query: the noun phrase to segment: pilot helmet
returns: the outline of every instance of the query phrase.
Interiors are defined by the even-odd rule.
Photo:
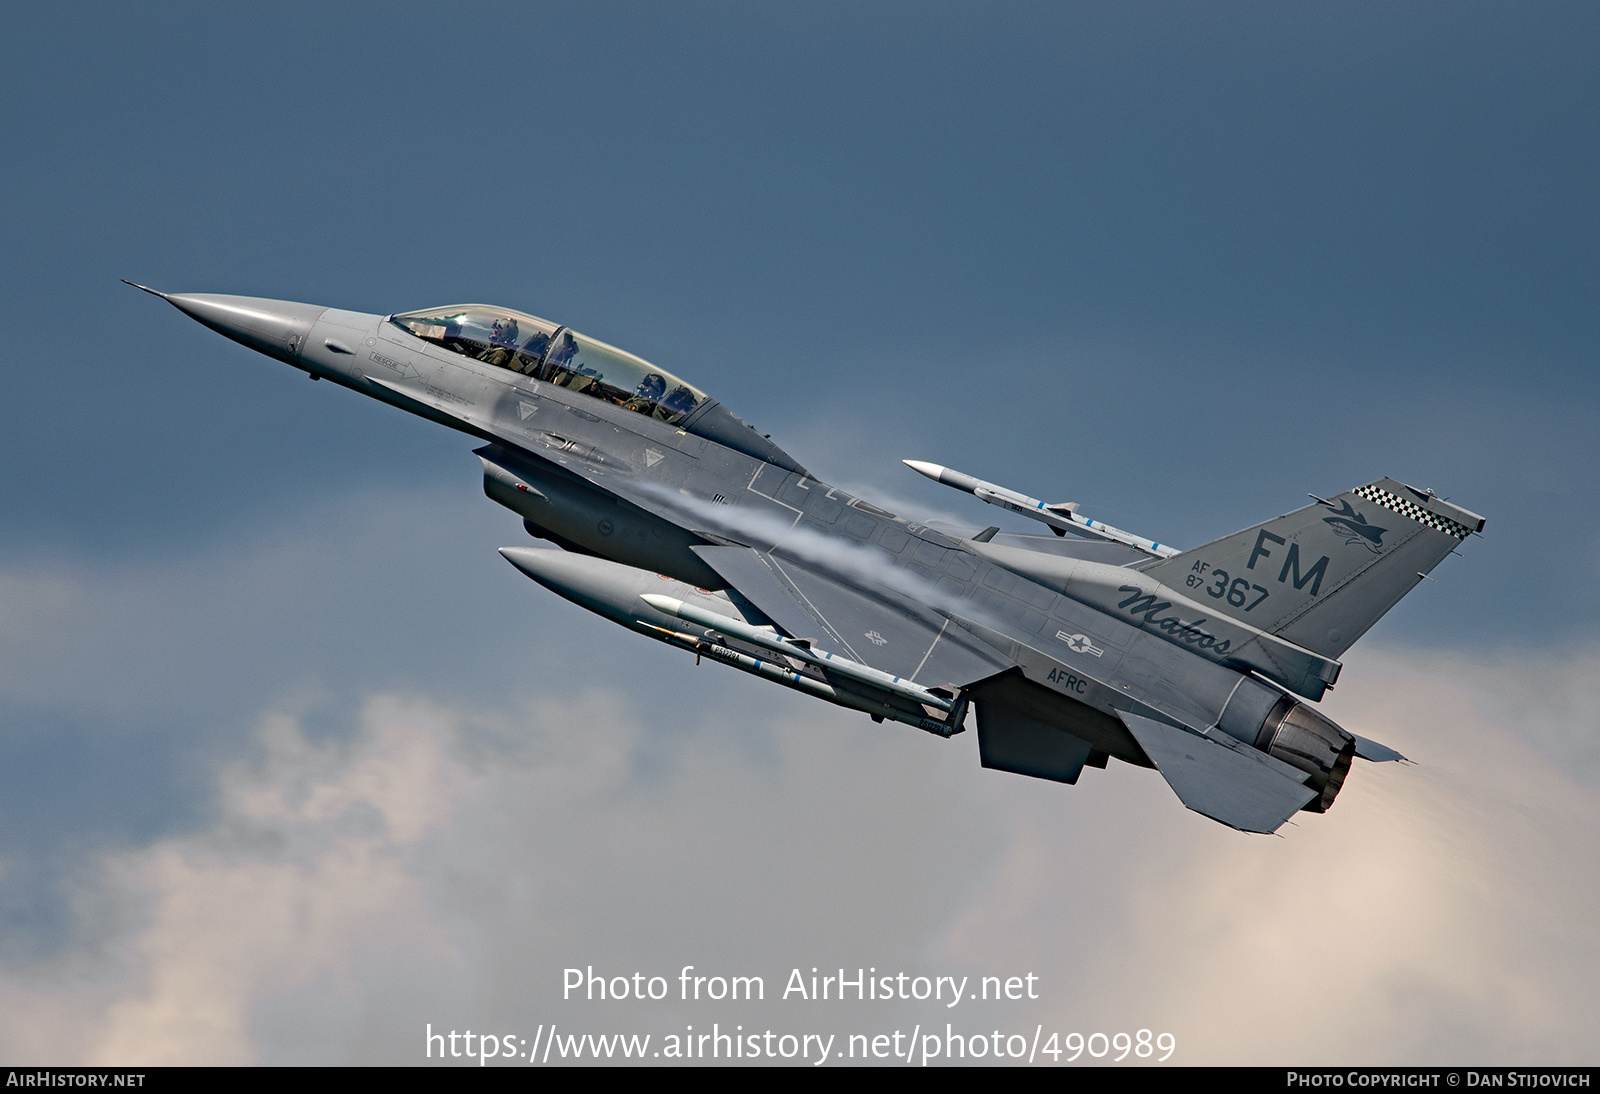
[[[518,333],[518,325],[515,319],[510,317],[505,317],[494,320],[491,336],[491,341],[496,344],[515,347]]]

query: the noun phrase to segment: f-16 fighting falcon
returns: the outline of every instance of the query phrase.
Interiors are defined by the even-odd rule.
[[[1483,528],[1483,519],[1426,491],[1383,478],[1186,551],[1100,524],[1069,504],[1049,504],[930,462],[904,461],[919,473],[1047,527],[1038,534],[982,533],[963,539],[902,518],[827,484],[705,392],[649,362],[554,322],[504,308],[468,304],[383,316],[279,300],[148,290],[214,331],[275,359],[475,437],[487,496],[522,517],[527,533],[553,547],[502,547],[506,561],[550,591],[645,636],[839,706],[950,738],[974,711],[982,766],[1069,784],[1113,759],[1159,771],[1186,807],[1238,830],[1270,834],[1298,811],[1326,812],[1357,758],[1401,760],[1398,752],[1345,731],[1313,706],[1339,678],[1342,654],[1463,539]]]

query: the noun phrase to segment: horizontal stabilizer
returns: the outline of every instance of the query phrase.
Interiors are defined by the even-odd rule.
[[[1238,742],[1206,736],[1134,714],[1118,712],[1121,719],[1187,808],[1241,831],[1270,834],[1319,794],[1316,790],[1302,784],[1307,774]]]
[[[1355,755],[1368,761],[1375,762],[1406,761],[1407,757],[1395,750],[1372,740],[1353,734],[1355,742]]]

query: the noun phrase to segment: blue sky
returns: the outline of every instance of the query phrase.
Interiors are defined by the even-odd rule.
[[[484,500],[466,440],[250,354],[120,283],[287,298],[381,313],[477,299],[529,310],[633,350],[712,392],[822,475],[903,510],[985,524],[996,514],[903,469],[902,456],[942,462],[1161,540],[1190,546],[1382,474],[1436,489],[1489,522],[1353,652],[1414,675],[1347,701],[1380,719],[1376,696],[1468,694],[1492,741],[1569,788],[1583,826],[1593,824],[1597,723],[1590,679],[1600,605],[1595,356],[1600,13],[1583,4],[871,5],[114,6],[58,4],[13,12],[3,88],[5,285],[16,321],[0,356],[10,398],[0,405],[0,571],[0,960],[51,1000],[85,975],[123,1002],[170,889],[127,866],[207,853],[253,869],[250,849],[214,843],[243,822],[228,789],[243,778],[316,780],[273,749],[272,727],[289,723],[344,787],[371,743],[422,733],[492,795],[504,790],[472,760],[505,725],[588,695],[626,754],[616,791],[545,815],[577,834],[621,800],[693,842],[720,828],[672,809],[705,793],[684,758],[724,749],[772,779],[813,768],[788,737],[813,723],[882,762],[889,783],[922,769],[921,740],[860,744],[855,721],[687,664],[557,602],[502,564],[493,548],[524,541],[516,519]],[[994,889],[1027,839],[1005,795],[1022,793],[1069,848],[1093,820],[1085,788],[963,790],[986,774],[970,756],[934,781],[973,798],[977,829],[908,960],[957,951],[958,925],[1004,904]],[[309,1040],[262,1017],[334,967],[371,984],[332,955],[298,987],[265,989],[240,1005],[241,1052],[259,1059],[392,1059],[380,1008],[357,989],[349,1008],[381,1033]],[[417,921],[454,939],[439,967],[463,1000],[493,1010],[454,931],[482,931],[421,896]],[[1172,846],[1188,816],[1154,793],[1118,847]],[[574,948],[621,953],[642,928],[627,918]],[[1106,868],[1106,900],[1145,900],[1150,879]],[[890,931],[841,924],[821,950],[855,952]],[[54,1041],[12,1028],[0,1052],[33,1063]],[[1436,1038],[1375,1053],[1417,1060],[1466,1028],[1441,1019]],[[527,865],[528,885],[584,880],[565,859]],[[1335,813],[1309,822],[1350,843],[1377,829]],[[693,865],[701,886],[770,886],[771,880]],[[856,863],[848,837],[821,831],[812,859]],[[751,914],[749,960],[790,961]],[[861,898],[857,924],[905,911],[881,893]],[[433,866],[403,859],[417,893],[441,882]],[[808,811],[800,793],[773,805],[767,824]],[[894,831],[895,849],[929,855],[916,828]],[[1443,728],[1437,746],[1481,778]],[[692,892],[673,890],[684,924],[696,917]]]
[[[444,481],[455,440],[315,390],[162,318],[109,273],[178,289],[254,293],[382,312],[464,299],[501,301],[562,319],[690,375],[798,449],[806,428],[871,432],[875,465],[829,466],[829,451],[802,451],[808,462],[935,503],[892,459],[904,454],[964,464],[1038,494],[1069,496],[1160,539],[1194,543],[1364,476],[1389,474],[1434,487],[1493,519],[1456,580],[1492,597],[1493,613],[1443,594],[1395,624],[1428,642],[1421,611],[1440,613],[1454,634],[1578,637],[1595,606],[1589,579],[1558,588],[1526,571],[1519,536],[1576,547],[1583,575],[1595,573],[1583,473],[1591,463],[1596,228],[1593,15],[1581,6],[1461,7],[1445,27],[1428,7],[1342,6],[1338,12],[1258,6],[883,6],[773,12],[740,6],[472,7],[443,17],[424,8],[123,11],[75,6],[23,14],[14,39],[31,45],[7,73],[8,219],[14,304],[94,342],[90,378],[58,416],[59,371],[16,364],[6,420],[8,543],[14,551],[147,550],[260,518],[263,509],[379,481]],[[97,482],[109,451],[140,474],[84,504],[67,485]]]

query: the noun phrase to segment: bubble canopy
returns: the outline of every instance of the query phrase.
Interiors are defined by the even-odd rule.
[[[509,309],[470,304],[393,315],[389,320],[417,337],[467,357],[581,393],[676,426],[708,400],[703,392],[636,356],[543,319]]]

